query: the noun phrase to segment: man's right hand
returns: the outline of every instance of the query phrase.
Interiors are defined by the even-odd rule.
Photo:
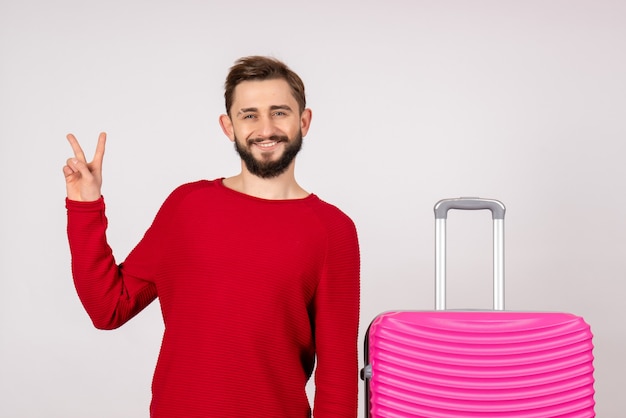
[[[101,196],[102,174],[102,165],[105,147],[106,137],[106,133],[102,132],[99,136],[95,153],[92,161],[87,163],[84,153],[77,140],[73,134],[68,134],[67,138],[74,152],[74,157],[67,160],[66,164],[63,168],[63,172],[65,177],[67,193],[67,198],[76,201],[93,201],[98,200]]]

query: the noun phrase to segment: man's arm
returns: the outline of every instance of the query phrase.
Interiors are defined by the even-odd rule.
[[[80,146],[74,135],[69,134],[67,138],[74,152],[74,157],[69,159],[63,169],[65,175],[67,194],[66,205],[68,212],[68,223],[67,230],[72,258],[72,270],[75,286],[82,303],[97,328],[110,329],[121,326],[156,298],[156,288],[152,283],[123,274],[123,269],[117,265],[106,239],[107,222],[104,201],[101,195],[102,175],[102,167],[106,138],[106,134],[101,132],[93,160],[88,163]]]
[[[360,291],[360,260],[358,240],[356,230],[352,222],[346,217],[335,217],[329,226],[329,245],[325,268],[316,293],[315,341],[318,361],[315,377],[316,391],[314,405],[314,417],[319,418],[356,418],[358,406],[358,338]]]

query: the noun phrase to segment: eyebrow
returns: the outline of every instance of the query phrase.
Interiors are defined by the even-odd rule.
[[[291,107],[287,105],[272,105],[271,107],[270,105],[270,110],[283,110],[292,111]],[[239,115],[240,114],[252,112],[258,112],[259,109],[255,107],[251,107],[247,108],[243,108],[239,110],[237,114]]]
[[[270,106],[270,110],[286,110],[290,111],[292,110],[290,106],[286,105],[272,105],[274,106]]]

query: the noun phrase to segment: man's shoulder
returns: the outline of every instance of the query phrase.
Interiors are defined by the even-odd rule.
[[[218,190],[217,184],[219,179],[214,180],[199,180],[182,184],[174,189],[168,196],[163,203],[162,207],[176,208],[180,208],[181,205],[186,206],[195,202],[196,202],[212,190]]]
[[[340,215],[347,216],[338,206],[323,199],[319,197],[319,195],[312,193],[311,195],[312,199],[308,199],[308,201],[311,205],[316,207],[317,209]]]
[[[337,206],[322,199],[318,196],[314,194],[312,199],[308,199],[308,203],[315,213],[319,217],[326,221],[336,222],[353,227],[355,222],[341,209]]]
[[[218,179],[210,180],[204,179],[186,183],[179,186],[172,191],[169,198],[174,198],[178,199],[183,198],[198,191],[217,188],[218,183],[222,179]]]

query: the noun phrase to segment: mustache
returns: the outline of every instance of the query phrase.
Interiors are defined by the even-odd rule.
[[[262,142],[268,140],[276,142],[288,142],[289,138],[286,136],[276,135],[275,135],[265,138],[252,138],[248,139],[247,143],[250,145],[256,143]]]

